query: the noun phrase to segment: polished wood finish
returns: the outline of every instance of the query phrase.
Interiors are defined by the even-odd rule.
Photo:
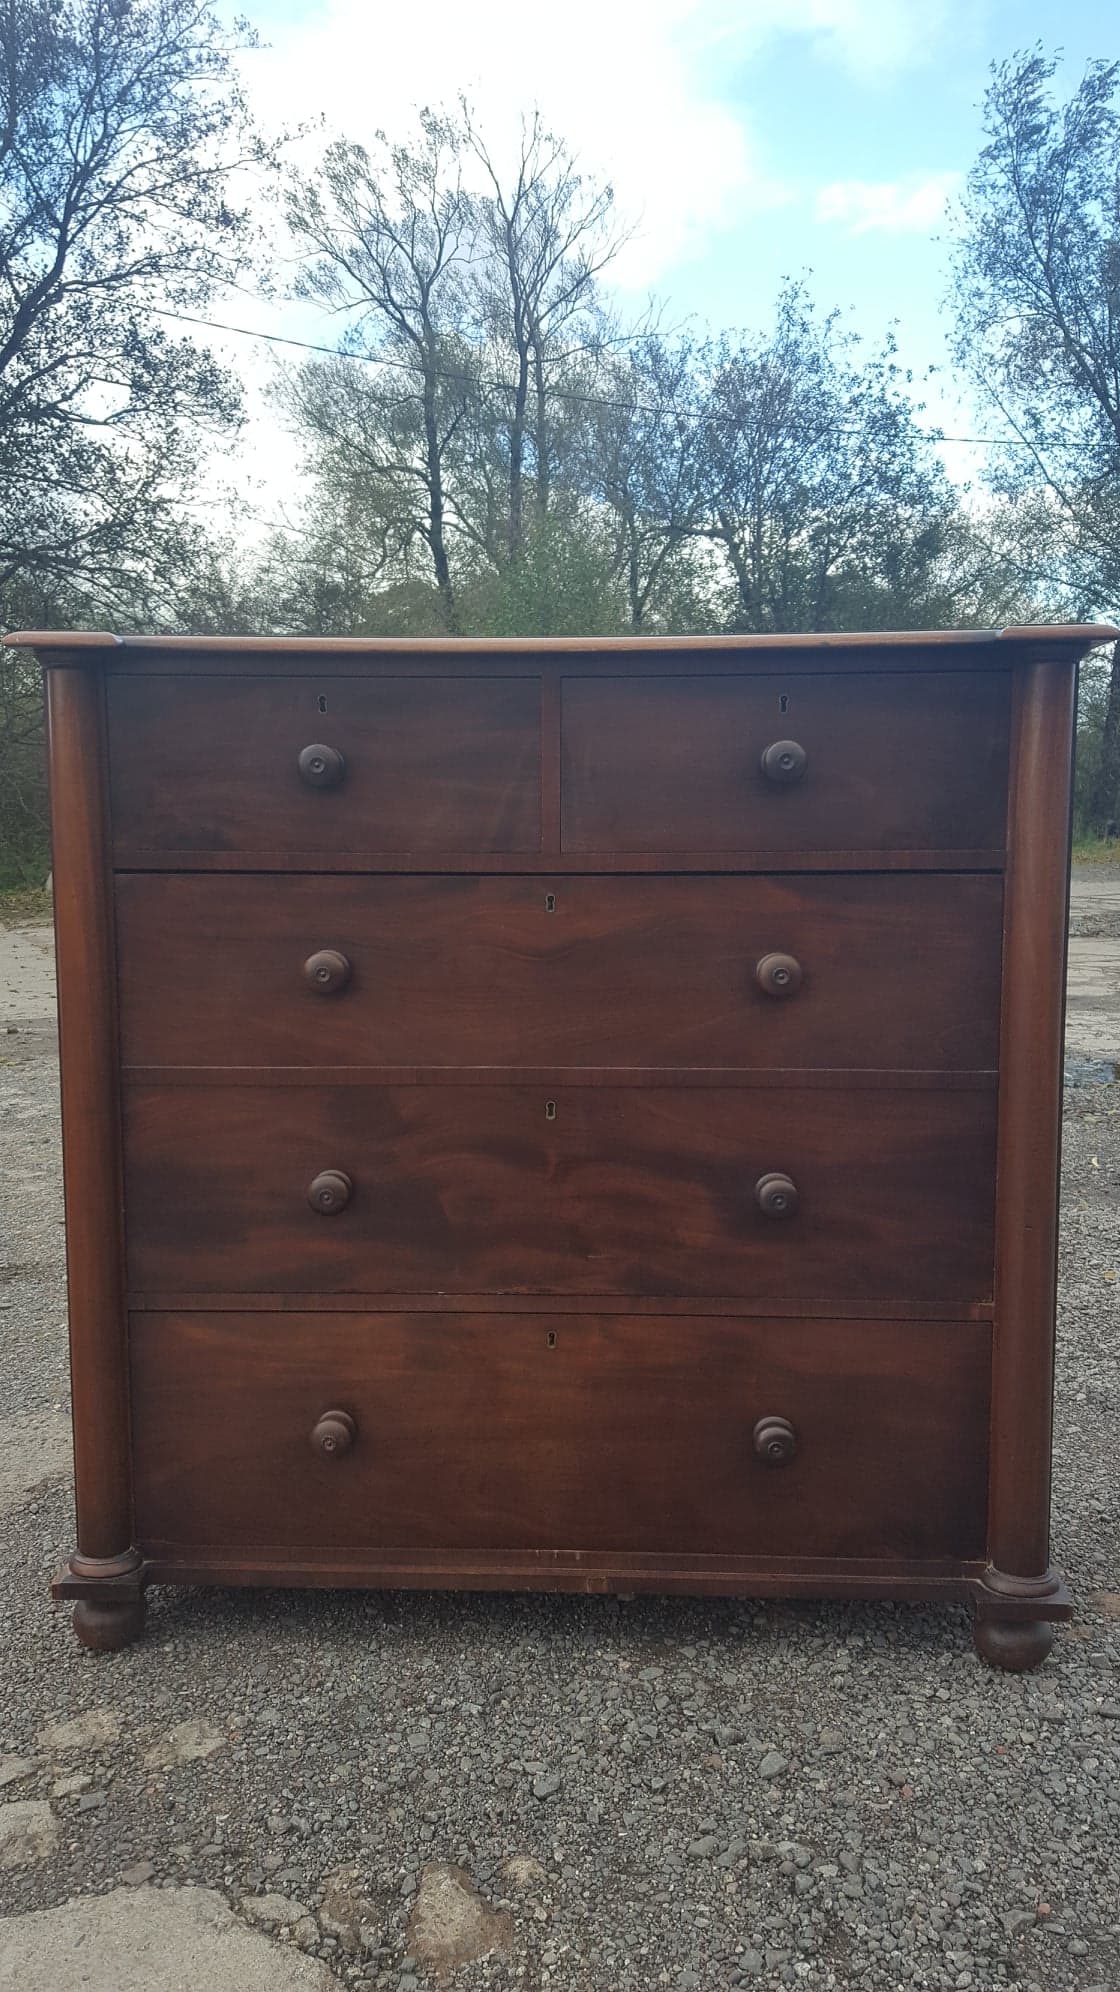
[[[115,856],[126,866],[132,844],[190,855],[201,852],[270,851],[276,858],[325,851],[341,854],[462,850],[514,853],[539,849],[539,688],[534,681],[515,678],[414,680],[317,677],[261,682],[225,677],[109,678],[108,721]],[[344,760],[344,776],[326,761],[327,781],[300,770],[300,758],[310,746],[307,769],[325,752],[318,744],[324,711],[331,721],[330,752]]]
[[[366,673],[382,659],[406,658],[411,669],[423,668],[426,659],[455,660],[498,657],[531,660],[553,657],[611,657],[613,665],[633,659],[643,671],[667,658],[697,656],[705,669],[723,657],[737,673],[765,667],[775,654],[810,670],[828,658],[826,669],[849,654],[859,663],[865,653],[889,653],[890,668],[924,668],[928,652],[937,652],[937,669],[956,654],[966,660],[959,668],[971,668],[976,662],[967,653],[983,651],[1011,667],[1019,654],[1059,653],[1075,661],[1092,646],[1114,644],[1119,633],[1113,626],[1078,623],[1012,626],[997,630],[828,631],[757,636],[683,636],[519,638],[294,637],[117,635],[113,632],[41,630],[12,632],[2,640],[9,647],[32,647],[48,668],[73,653],[97,652],[109,669],[124,669],[137,659],[145,670],[165,659],[176,672],[193,657],[221,657],[224,669],[259,670],[258,660],[350,659]]]
[[[807,1091],[772,1089],[437,1087],[269,1089],[130,1087],[124,1097],[129,1284],[134,1289],[190,1291],[289,1291],[788,1296],[889,1304],[895,1296],[935,1304],[988,1299],[992,1289],[995,1100],[992,1092]],[[353,1180],[348,1208],[324,1224],[308,1206],[307,1187],[321,1163]],[[799,1186],[800,1208],[782,1220],[759,1205],[758,1181],[780,1164]]]
[[[997,1323],[993,1367],[993,1438],[990,1519],[991,1582],[1028,1596],[1043,1595],[1059,1582],[1049,1567],[1050,1470],[1061,1119],[1061,1086],[1068,921],[1068,856],[1076,682],[1066,660],[1038,658],[1016,675],[1005,918],[1001,1061],[997,1166],[1000,1195],[996,1248]]]
[[[971,1606],[981,1656],[1009,1670],[1039,1664],[1070,1599],[1048,1560],[1049,1449],[1069,766],[1077,656],[1113,631],[1056,628],[815,637],[504,642],[133,638],[63,633],[35,639],[48,668],[80,1548],[56,1583],[84,1643],[108,1651],[139,1634],[145,1582],[371,1584],[945,1599]]]
[[[272,1545],[529,1552],[542,1545],[635,1553],[964,1558],[983,1555],[990,1336],[976,1325],[933,1323],[916,1339],[887,1322],[740,1322],[697,1317],[681,1327],[658,1314],[630,1317],[585,1313],[552,1327],[528,1312],[496,1323],[476,1314],[429,1317],[420,1332],[410,1316],[193,1314],[133,1317],[137,1530],[145,1553]],[[797,1425],[797,1454],[778,1472],[758,1458],[753,1435],[758,1418],[776,1410]],[[344,1459],[316,1460],[305,1436],[316,1417],[336,1407],[351,1416],[358,1436]],[[255,1442],[247,1453],[244,1408],[251,1402]]]
[[[702,877],[332,877],[158,876],[136,873],[117,876],[122,1056],[127,1066],[431,1068],[436,1075],[463,1068],[666,1068],[993,1071],[997,1066],[1002,896],[1000,876]],[[317,1002],[304,977],[322,948],[345,956],[350,970],[337,1001]],[[780,1002],[758,980],[758,964],[777,950],[798,957],[801,984]]]
[[[816,677],[787,685],[785,678],[569,678],[563,685],[563,845],[565,852],[678,852],[737,848],[794,852],[852,843],[872,854],[884,849],[1002,845],[1005,831],[1010,684],[1006,673],[980,670],[964,679],[941,673]],[[775,725],[787,715],[799,728],[798,742],[773,741]]]
[[[102,684],[97,676],[65,666],[48,674],[47,696],[59,1029],[77,1539],[70,1569],[84,1575],[129,1575],[140,1566],[132,1541],[127,1374],[128,1359],[123,1284],[115,965],[106,803]]]

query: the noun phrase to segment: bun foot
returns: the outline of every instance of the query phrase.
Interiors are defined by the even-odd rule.
[[[992,1618],[978,1618],[974,1625],[974,1641],[977,1652],[990,1665],[1006,1671],[1019,1672],[1036,1668],[1047,1658],[1053,1645],[1055,1632],[1053,1623],[1045,1621],[1015,1621]]]
[[[141,1638],[145,1621],[145,1601],[140,1594],[134,1598],[122,1601],[95,1601],[82,1598],[75,1603],[73,1614],[73,1629],[80,1644],[93,1652],[113,1652]]]

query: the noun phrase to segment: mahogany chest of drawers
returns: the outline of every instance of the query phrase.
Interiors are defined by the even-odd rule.
[[[1041,1660],[1069,1603],[1047,1551],[1056,1210],[1071,758],[1077,659],[1099,632],[1061,627],[903,636],[472,643],[23,636],[47,666],[79,1548],[56,1585],[85,1644],[112,1648],[139,1632],[147,1583],[447,1586],[923,1598],[968,1602],[984,1657],[1015,1668]]]

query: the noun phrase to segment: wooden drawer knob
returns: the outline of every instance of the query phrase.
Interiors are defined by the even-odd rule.
[[[798,1211],[799,1195],[796,1184],[788,1175],[780,1172],[769,1172],[758,1179],[754,1191],[756,1203],[764,1215],[771,1218],[782,1219],[792,1217]]]
[[[323,1413],[313,1428],[309,1438],[314,1452],[326,1459],[337,1459],[351,1450],[357,1435],[355,1420],[350,1414],[342,1410],[333,1409]]]
[[[776,998],[785,998],[793,995],[800,988],[802,980],[802,968],[796,958],[789,954],[773,951],[761,958],[756,965],[755,976],[759,988],[767,995]]]
[[[303,971],[305,979],[312,990],[323,995],[337,994],[346,988],[351,978],[352,966],[347,956],[338,950],[326,949],[314,953],[305,961]]]
[[[753,1429],[753,1442],[756,1455],[765,1465],[776,1466],[788,1464],[796,1454],[798,1444],[796,1432],[787,1419],[770,1415],[758,1420]]]
[[[781,740],[768,745],[761,757],[761,769],[767,779],[777,785],[790,785],[801,780],[807,769],[807,753],[800,744],[791,740]]]
[[[317,789],[330,789],[339,786],[345,776],[346,766],[344,757],[340,751],[330,746],[321,744],[312,744],[305,747],[298,756],[298,772],[306,784]]]
[[[342,1211],[350,1201],[353,1189],[352,1179],[345,1172],[335,1169],[329,1169],[318,1173],[307,1188],[308,1202],[315,1211],[323,1215],[332,1215]]]

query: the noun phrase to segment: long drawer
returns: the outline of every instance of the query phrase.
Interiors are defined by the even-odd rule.
[[[107,692],[113,843],[118,864],[138,853],[259,854],[265,859],[320,853],[335,860],[347,853],[534,852],[540,841],[540,692],[535,678],[233,678],[196,676],[109,678]]]
[[[503,1293],[775,1297],[887,1303],[985,1300],[992,1288],[995,1091],[989,1088],[612,1087],[452,1085],[364,1086],[129,1086],[124,1103],[128,1271],[137,1293]]]
[[[573,853],[814,852],[962,849],[966,847],[1002,849],[1005,840],[1010,678],[1003,672],[905,674],[824,674],[799,677],[570,677],[563,685],[562,848]]]
[[[158,875],[133,872],[116,879],[122,1056],[126,1064],[226,1066],[757,1067],[992,1069],[997,1061],[1002,880],[994,875],[715,877],[347,877]]]
[[[986,1326],[947,1322],[765,1321],[590,1314],[559,1317],[461,1315],[190,1313],[133,1315],[131,1337],[135,1509],[139,1546],[150,1553],[171,1545],[633,1551],[923,1559],[984,1554],[990,1342]]]

